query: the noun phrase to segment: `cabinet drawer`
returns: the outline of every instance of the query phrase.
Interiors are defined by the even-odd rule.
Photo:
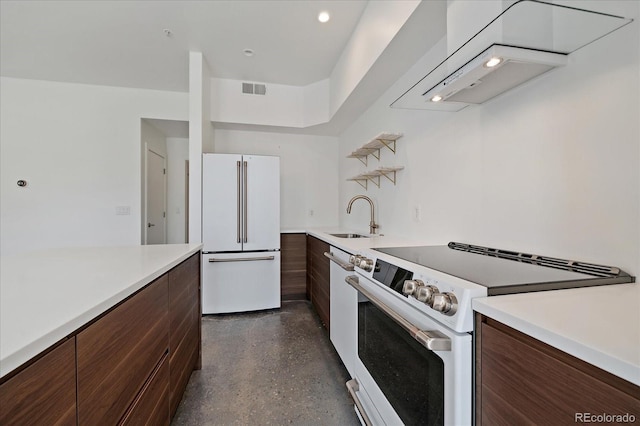
[[[330,248],[329,244],[312,236],[307,236],[307,266],[308,278],[307,280],[309,293],[312,304],[325,327],[329,330],[330,322],[330,260],[324,256],[324,252],[329,252]]]
[[[75,357],[75,338],[71,338],[49,352],[4,383],[0,387],[0,425],[6,425],[76,425],[76,380]]]
[[[197,324],[192,324],[190,328],[176,347],[170,354],[170,412],[172,417],[175,414],[192,372],[197,364],[199,352],[199,336]]]
[[[284,271],[298,271],[306,269],[306,234],[281,234],[281,250],[282,256],[281,269]]]
[[[169,325],[170,329],[169,334],[171,352],[177,346],[187,333],[190,328],[199,321],[200,267],[200,255],[195,255],[169,272]]]
[[[306,296],[306,281],[307,273],[304,269],[300,271],[287,271],[281,272],[281,300],[305,300]]]
[[[166,354],[148,381],[123,419],[120,425],[146,425],[155,426],[168,425],[170,421],[169,404],[169,364],[167,355]]]
[[[169,368],[170,372],[169,385],[169,404],[171,417],[175,413],[192,372],[198,363],[200,340],[200,318],[201,314],[200,299],[200,255],[196,254],[169,272]]]
[[[314,291],[313,296],[312,303],[321,321],[327,330],[331,329],[330,328],[330,301],[329,296],[325,293],[318,290],[314,285]]]
[[[479,340],[477,359],[477,385],[476,402],[478,409],[476,420],[478,425],[544,424],[575,424],[580,413],[605,413],[615,415],[633,414],[637,419],[640,414],[640,388],[626,381],[496,321],[483,317],[482,321],[476,323]]]
[[[168,350],[168,278],[166,274],[115,308],[77,335],[78,413],[78,420],[80,424],[112,423],[121,419],[162,357]]]
[[[281,234],[281,300],[304,300],[306,296],[307,255],[307,251],[306,234],[301,233],[299,234]]]

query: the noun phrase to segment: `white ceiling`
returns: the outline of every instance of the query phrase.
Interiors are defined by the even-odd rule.
[[[329,77],[332,70],[367,4],[365,0],[335,1],[272,0],[254,1],[118,1],[78,0],[66,1],[16,1],[0,0],[0,72],[1,76],[188,92],[188,51],[202,51],[214,77],[293,85],[306,85]],[[331,20],[325,24],[317,22],[317,15],[322,9],[331,12]],[[242,52],[246,47],[255,50],[254,57],[246,57]],[[165,35],[165,28],[171,31],[170,38]]]

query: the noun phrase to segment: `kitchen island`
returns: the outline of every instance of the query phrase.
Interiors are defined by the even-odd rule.
[[[84,425],[101,420],[97,414],[132,422],[140,415],[159,414],[158,419],[167,419],[175,410],[192,369],[200,363],[200,283],[199,244],[171,245],[52,249],[1,258],[0,284],[0,422],[27,413],[26,421],[36,419],[28,406],[28,401],[36,402],[52,389],[60,388],[55,396],[66,396],[66,406],[46,408],[46,416],[57,412]],[[22,414],[12,411],[7,401],[21,407]],[[23,383],[32,384],[28,390]],[[65,365],[60,372],[57,365]]]

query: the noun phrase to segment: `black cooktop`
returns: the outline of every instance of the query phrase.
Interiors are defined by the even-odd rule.
[[[444,246],[394,247],[373,249],[374,250],[487,287],[488,295],[496,295],[538,291],[635,282],[635,278],[615,267],[606,266],[497,249],[460,243],[452,242]]]

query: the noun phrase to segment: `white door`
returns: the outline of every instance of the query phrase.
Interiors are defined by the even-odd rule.
[[[146,244],[166,244],[166,239],[166,159],[161,155],[149,149],[147,150],[146,173]]]
[[[244,189],[246,193],[245,201],[244,234],[244,240],[243,251],[276,249],[280,247],[280,157],[243,155]]]
[[[242,174],[242,156],[231,154],[203,154],[203,178],[202,191],[203,189],[202,209],[203,251],[207,252],[224,251],[242,251],[242,245]]]

